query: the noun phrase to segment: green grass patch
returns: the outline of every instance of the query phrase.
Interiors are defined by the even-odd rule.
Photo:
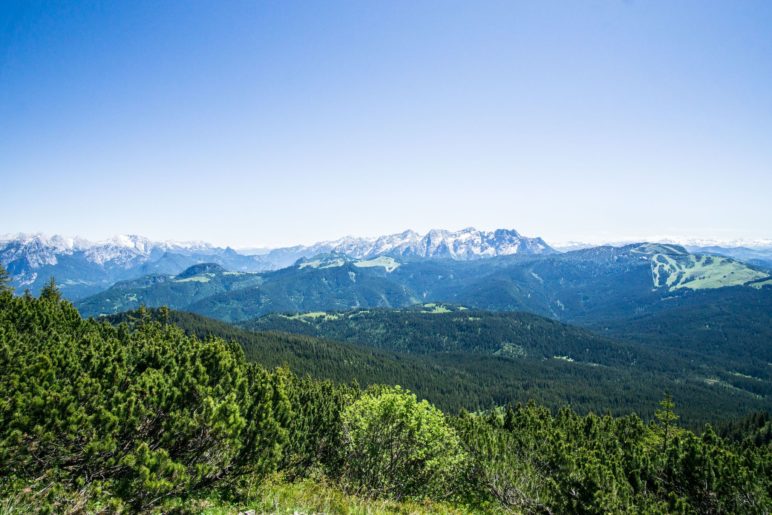
[[[749,267],[742,263],[728,258],[715,256],[681,255],[655,254],[652,258],[652,279],[655,287],[666,287],[671,291],[683,288],[695,290],[719,288],[733,286],[739,286],[768,277],[767,274]]]
[[[206,283],[211,281],[213,274],[206,274],[202,275],[198,275],[181,279],[175,279],[174,282],[180,283],[193,282]]]
[[[378,267],[383,267],[387,272],[391,272],[397,269],[400,265],[397,261],[390,257],[384,256],[372,259],[353,262],[354,266],[361,268]]]

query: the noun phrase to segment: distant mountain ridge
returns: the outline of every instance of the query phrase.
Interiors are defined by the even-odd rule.
[[[347,237],[332,241],[319,243],[306,247],[302,246],[274,250],[265,255],[269,259],[296,252],[298,258],[311,256],[324,253],[338,253],[361,259],[384,255],[408,258],[441,258],[464,260],[518,254],[538,255],[556,252],[540,237],[525,237],[513,229],[499,229],[492,231],[484,231],[469,227],[458,231],[432,229],[423,235],[411,230],[375,238]]]
[[[13,285],[20,291],[27,288],[36,294],[51,277],[55,277],[67,299],[79,299],[106,289],[116,282],[153,274],[175,275],[198,263],[214,263],[230,271],[255,272],[274,270],[290,266],[300,259],[328,253],[344,254],[356,259],[367,259],[379,256],[425,259],[443,258],[457,260],[466,260],[515,254],[536,255],[548,254],[556,252],[540,238],[526,238],[513,229],[501,229],[493,231],[479,231],[473,228],[467,228],[459,231],[433,229],[423,236],[411,231],[374,238],[348,237],[307,246],[299,246],[275,249],[260,255],[244,255],[228,247],[224,248],[201,242],[157,242],[138,235],[124,235],[100,242],[93,242],[80,238],[21,234],[0,239],[0,263],[7,268],[13,279]]]
[[[312,245],[281,248],[259,255],[244,255],[229,247],[223,248],[204,243],[155,242],[140,236],[121,236],[101,242],[57,236],[25,235],[0,240],[0,262],[12,275],[12,285],[20,292],[28,288],[34,295],[54,276],[66,299],[79,300],[106,290],[116,283],[152,275],[175,276],[193,266],[208,263],[231,272],[263,273],[292,267],[309,268],[338,266],[352,260],[347,271],[359,277],[366,267],[382,267],[386,273],[413,262],[427,262],[427,266],[419,266],[417,270],[421,275],[443,261],[473,266],[454,271],[463,274],[466,270],[485,275],[494,272],[498,265],[482,262],[512,259],[543,261],[516,282],[515,289],[537,293],[544,288],[536,277],[552,276],[551,266],[561,270],[565,264],[581,259],[589,266],[595,258],[618,260],[650,268],[651,286],[668,290],[697,289],[735,285],[763,287],[771,284],[772,263],[764,260],[761,253],[745,253],[749,266],[740,262],[724,249],[714,248],[707,252],[693,253],[681,246],[669,244],[635,244],[622,247],[601,246],[565,253],[557,252],[540,238],[525,237],[512,229],[485,231],[469,228],[458,231],[433,230],[423,235],[410,231],[373,238],[348,237]],[[432,284],[431,288],[415,288],[415,281],[404,279],[398,287],[410,290],[405,299],[427,300],[428,290],[443,289],[443,284]],[[511,278],[489,284],[474,295],[506,294]],[[564,305],[575,300],[562,298],[543,312],[559,318]],[[516,294],[519,303],[533,304],[535,299],[527,300]],[[571,282],[572,273],[562,278],[556,275],[555,280]],[[455,299],[438,295],[437,300],[450,301]],[[452,296],[461,294],[457,284]],[[493,308],[502,309],[497,300]],[[447,269],[439,275],[452,273]]]
[[[105,291],[75,303],[84,315],[112,314],[135,308],[142,304],[151,307],[166,305],[229,321],[241,321],[272,312],[300,312],[382,307],[402,307],[424,302],[446,302],[495,311],[522,310],[566,321],[579,320],[595,321],[639,316],[671,306],[679,299],[697,292],[739,288],[764,292],[763,298],[772,292],[772,274],[724,256],[696,255],[677,245],[639,244],[625,247],[599,247],[560,254],[509,256],[463,260],[441,259],[413,259],[386,255],[357,259],[346,254],[328,253],[297,260],[293,266],[255,274],[231,272],[209,265],[198,265],[176,276],[157,274],[118,283]]]
[[[35,294],[53,276],[67,298],[76,299],[99,292],[122,280],[131,279],[151,274],[176,274],[193,265],[204,262],[212,262],[234,271],[253,271],[264,270],[269,268],[256,257],[244,256],[229,248],[219,248],[203,242],[156,242],[138,235],[121,235],[105,241],[93,242],[80,238],[67,238],[57,235],[49,237],[41,234],[21,234],[14,237],[0,239],[0,262],[12,276],[12,283],[18,290],[29,289]]]

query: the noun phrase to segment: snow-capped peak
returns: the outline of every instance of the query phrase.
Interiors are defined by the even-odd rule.
[[[18,233],[20,234],[0,236],[0,261],[6,264],[20,257],[25,257],[31,268],[39,268],[45,265],[56,265],[61,256],[82,252],[88,261],[100,265],[107,263],[122,265],[138,260],[143,260],[155,251],[179,250],[200,251],[215,249],[212,245],[201,242],[155,242],[145,237],[137,235],[119,235],[102,241],[91,241],[83,238],[54,235]]]
[[[376,238],[344,238],[331,242],[322,243],[309,247],[320,250],[345,254],[357,258],[368,258],[380,255],[391,255],[407,257],[469,259],[515,254],[519,253],[534,254],[548,253],[553,251],[541,238],[529,238],[521,236],[518,232],[512,229],[500,229],[493,231],[480,231],[470,226],[458,231],[451,231],[443,229],[433,229],[422,235],[410,230],[395,234],[381,236]]]

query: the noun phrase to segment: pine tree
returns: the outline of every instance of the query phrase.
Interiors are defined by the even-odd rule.
[[[679,417],[675,413],[675,404],[670,393],[666,391],[663,400],[659,402],[660,408],[654,413],[661,426],[663,438],[662,445],[662,453],[666,452],[674,429],[674,426]]]
[[[0,263],[0,293],[5,292],[11,292],[12,288],[10,284],[11,279],[6,269]]]
[[[61,293],[55,282],[55,278],[52,276],[46,286],[42,289],[39,298],[52,301],[57,301],[61,300]]]

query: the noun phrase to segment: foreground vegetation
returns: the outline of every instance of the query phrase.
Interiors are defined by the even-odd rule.
[[[5,287],[0,294],[0,508],[8,512],[117,512],[156,511],[231,512],[237,509],[324,511],[598,513],[602,512],[767,513],[772,501],[772,451],[768,416],[735,426],[726,440],[708,426],[699,435],[678,426],[673,402],[667,397],[651,423],[634,416],[618,417],[578,414],[567,407],[556,412],[532,403],[473,413],[447,414],[399,387],[345,385],[295,375],[287,369],[268,370],[246,360],[241,346],[217,338],[201,339],[186,334],[174,324],[141,316],[116,326],[82,318],[51,284],[38,297],[16,297]]]

